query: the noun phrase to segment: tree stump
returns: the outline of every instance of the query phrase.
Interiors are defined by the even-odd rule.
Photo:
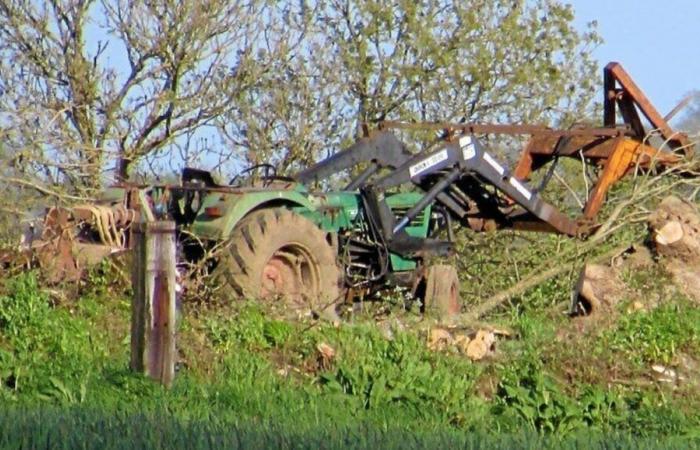
[[[663,200],[655,211],[651,215],[648,221],[652,234],[652,240],[654,249],[664,267],[672,276],[681,289],[690,297],[700,301],[700,213],[695,205],[674,196],[669,196]]]

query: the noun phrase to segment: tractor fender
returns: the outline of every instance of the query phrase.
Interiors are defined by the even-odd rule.
[[[238,193],[229,193],[213,195],[209,195],[203,204],[201,209],[191,226],[191,231],[201,238],[213,240],[222,240],[228,238],[235,227],[242,219],[250,213],[263,208],[286,207],[302,208],[312,211],[316,209],[315,205],[301,192],[288,190],[290,191],[250,191]]]

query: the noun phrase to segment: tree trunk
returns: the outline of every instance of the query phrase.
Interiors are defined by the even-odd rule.
[[[130,158],[121,155],[117,163],[115,176],[117,182],[127,182],[129,178],[128,174],[128,170],[132,161]]]

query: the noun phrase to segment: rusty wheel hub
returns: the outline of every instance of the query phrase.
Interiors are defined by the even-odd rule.
[[[320,276],[318,264],[307,249],[301,245],[293,244],[281,248],[274,252],[267,262],[262,272],[261,289],[261,298],[269,298],[279,296],[285,298],[288,302],[302,306],[308,298],[316,296],[319,292],[319,280]]]

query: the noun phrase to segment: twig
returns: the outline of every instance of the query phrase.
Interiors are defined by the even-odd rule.
[[[579,198],[577,194],[574,190],[566,181],[562,176],[558,174],[555,169],[553,173],[555,178],[571,193],[574,199],[581,209],[585,208],[584,207],[584,204]]]
[[[18,178],[12,177],[0,177],[0,180],[9,183],[26,187],[33,189],[42,194],[56,197],[60,199],[66,200],[85,201],[93,201],[93,199],[86,197],[82,197],[58,192],[30,181]]]

